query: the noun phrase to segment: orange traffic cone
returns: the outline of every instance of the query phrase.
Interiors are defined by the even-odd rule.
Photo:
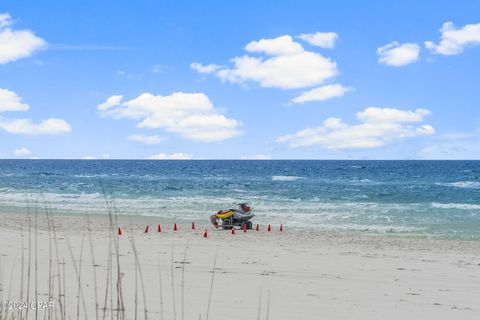
[[[118,229],[118,235],[122,235],[122,231],[120,227]]]
[[[270,232],[271,230],[271,226],[269,223],[268,226],[267,231]]]
[[[157,232],[161,233],[159,232],[161,232],[161,226],[159,223],[157,227]]]
[[[174,223],[173,231],[177,231],[177,225],[178,224]]]
[[[243,232],[246,233],[247,231],[247,225],[245,224],[243,224]]]
[[[231,234],[234,235],[235,233],[235,229],[233,226],[232,229]]]
[[[144,231],[144,233],[148,233],[149,231],[149,225],[147,225]]]
[[[194,230],[195,230],[195,222],[192,222],[192,226],[191,229]]]
[[[280,227],[280,232],[283,232],[283,224],[281,224]]]
[[[254,230],[259,231],[259,224],[256,224],[256,229]]]
[[[208,238],[208,232],[206,229],[203,236],[204,238]]]

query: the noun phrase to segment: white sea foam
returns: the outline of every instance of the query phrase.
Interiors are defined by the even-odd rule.
[[[454,209],[473,210],[480,210],[480,204],[473,204],[455,203],[433,203],[431,204],[432,208],[449,209]]]
[[[295,181],[299,179],[304,179],[304,177],[296,176],[285,176],[281,175],[279,176],[272,176],[272,181]]]
[[[459,182],[443,183],[436,183],[436,185],[438,185],[450,187],[464,188],[471,189],[479,189],[480,187],[480,182],[476,181],[457,181]]]
[[[424,204],[384,204],[372,202],[332,202],[319,198],[307,200],[303,199],[290,199],[279,196],[251,195],[243,194],[241,199],[234,195],[215,196],[197,195],[185,196],[157,197],[153,196],[127,197],[118,193],[115,199],[115,205],[118,213],[124,215],[159,217],[187,221],[195,221],[207,223],[210,215],[219,209],[232,207],[243,200],[247,200],[251,203],[257,216],[254,220],[260,223],[285,224],[302,228],[312,228],[379,233],[407,233],[419,231],[423,223],[415,217],[406,217],[401,213],[419,210],[418,206],[424,206]],[[97,193],[46,193],[40,194],[3,190],[0,194],[1,212],[26,212],[27,199],[31,208],[36,202],[42,209],[45,203],[49,209],[58,212],[101,215],[108,213],[103,194]]]
[[[352,186],[359,186],[370,185],[372,186],[377,185],[381,185],[385,183],[377,181],[376,181],[369,179],[356,179],[354,180],[350,180],[349,183]]]
[[[73,175],[73,177],[78,178],[92,178],[103,177],[107,177],[110,175],[104,174],[90,174],[92,175],[84,174],[75,174],[77,175]]]

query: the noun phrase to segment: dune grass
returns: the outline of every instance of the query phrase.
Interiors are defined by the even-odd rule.
[[[4,308],[0,310],[0,320],[41,319],[45,320],[58,319],[118,319],[165,319],[166,307],[171,310],[173,320],[177,320],[177,293],[180,297],[180,316],[182,320],[187,319],[185,309],[193,301],[187,301],[185,293],[188,277],[187,261],[189,245],[187,240],[182,254],[181,269],[177,271],[175,267],[175,239],[172,243],[170,255],[170,268],[171,296],[167,298],[171,305],[165,305],[165,298],[163,273],[165,265],[159,256],[158,263],[159,304],[159,312],[154,314],[149,312],[148,303],[150,302],[145,288],[145,280],[142,269],[141,256],[136,245],[135,232],[131,227],[127,235],[128,247],[121,249],[118,233],[118,215],[113,196],[105,196],[105,202],[108,215],[108,236],[105,240],[108,250],[104,275],[100,275],[95,253],[96,245],[90,216],[85,216],[85,228],[80,234],[80,247],[74,248],[68,236],[61,227],[61,218],[54,216],[45,200],[41,210],[38,205],[38,201],[28,202],[24,224],[19,227],[22,251],[11,261],[10,272],[6,272],[5,260],[0,255],[0,301],[30,301],[47,300],[55,303],[55,308],[39,309],[24,308],[15,310]],[[133,301],[125,301],[123,293],[125,289],[122,280],[125,275],[122,263],[126,257],[121,257],[121,252],[131,252],[134,268],[128,271],[134,273],[127,276],[135,279],[134,297]],[[209,320],[214,303],[214,285],[220,247],[216,246],[208,289],[205,313],[199,312],[198,319]],[[43,254],[48,255],[48,265],[45,269],[47,274],[39,274],[39,246],[38,239],[40,234],[48,233],[48,246]],[[86,287],[83,278],[87,271],[93,279],[93,286]],[[40,210],[44,213],[45,226],[41,229],[39,222]],[[267,294],[266,319],[269,319],[270,290]],[[260,292],[257,319],[260,319],[262,303],[262,292]],[[5,292],[5,279],[11,279]],[[39,285],[47,280],[46,290]],[[177,283],[176,272],[180,272],[179,284]],[[19,288],[18,292],[12,292],[13,287]],[[175,291],[179,285],[180,293]],[[68,257],[63,256],[67,251]],[[90,303],[93,297],[94,303]]]

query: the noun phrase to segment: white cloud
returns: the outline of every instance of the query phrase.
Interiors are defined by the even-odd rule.
[[[297,37],[299,38],[309,43],[309,44],[323,48],[333,48],[335,44],[336,39],[338,38],[338,34],[333,32],[315,32],[317,33],[301,34]]]
[[[123,95],[112,95],[114,96],[110,96],[105,102],[98,105],[97,104],[97,109],[102,111],[120,105],[121,102],[123,98]]]
[[[11,25],[12,23],[12,19],[9,13],[1,13],[0,16],[0,29],[2,29]]]
[[[157,135],[149,135],[151,136],[143,135],[136,134],[134,135],[130,135],[128,138],[128,140],[145,144],[150,145],[160,144],[161,143],[165,141],[166,139],[165,137],[161,137]]]
[[[185,160],[192,159],[192,155],[191,154],[181,153],[173,153],[171,154],[162,153],[154,155],[153,155],[145,159],[154,160]]]
[[[195,141],[208,142],[222,141],[240,134],[239,129],[241,122],[237,120],[228,118],[221,114],[213,105],[207,96],[202,93],[189,93],[177,92],[167,96],[155,95],[148,93],[144,93],[131,100],[122,102],[117,96],[113,96],[97,106],[103,116],[107,116],[115,118],[126,118],[139,121],[136,127],[149,129],[162,128],[168,132],[175,133],[186,139]]]
[[[249,81],[257,82],[263,87],[287,89],[304,88],[321,84],[327,79],[331,78],[338,73],[336,63],[318,53],[311,51],[306,51],[300,43],[294,41],[290,35],[285,35],[272,39],[262,39],[258,41],[252,41],[246,45],[245,50],[251,53],[263,53],[263,55],[257,56],[245,55],[231,59],[234,66],[231,68],[224,67],[214,68],[196,63],[194,69],[199,70],[204,70],[204,73],[212,73],[222,80],[234,83],[243,83]]]
[[[10,133],[17,134],[28,134],[32,135],[49,134],[51,135],[64,133],[72,131],[70,125],[65,121],[61,119],[50,119],[44,120],[37,124],[30,119],[12,119],[0,117],[0,128]],[[28,105],[21,102],[21,97],[14,92],[7,89],[0,89],[0,112],[13,111],[26,111],[30,108]]]
[[[361,112],[357,112],[357,118],[363,122],[374,123],[384,123],[388,122],[392,123],[413,122],[419,122],[423,120],[424,116],[432,114],[429,110],[420,108],[413,111],[408,111],[391,108],[378,108],[370,107]]]
[[[401,139],[434,134],[436,130],[431,126],[426,124],[416,127],[410,124],[423,121],[423,117],[431,113],[425,109],[418,109],[414,111],[408,111],[390,108],[377,108],[371,107],[355,114],[362,123],[354,125],[350,125],[337,118],[329,118],[325,120],[321,126],[314,128],[308,128],[295,133],[279,137],[276,142],[283,143],[287,143],[292,147],[301,147],[318,145],[328,149],[336,149],[373,148],[385,145],[393,141]]]
[[[60,119],[50,119],[44,120],[39,123],[35,123],[30,119],[15,119],[5,118],[0,116],[0,128],[10,133],[17,134],[23,134],[36,135],[47,134],[52,135],[70,132],[72,127],[64,120]],[[29,106],[21,102],[22,98],[14,92],[7,89],[0,89],[0,112],[13,111],[25,111],[29,110]]]
[[[341,97],[347,92],[351,90],[351,88],[342,86],[341,84],[331,84],[333,85],[328,85],[320,87],[304,92],[292,100],[293,103],[303,103],[313,101],[324,101],[333,98],[337,97]]]
[[[26,111],[30,108],[29,107],[28,105],[21,102],[21,97],[19,96],[14,92],[7,89],[4,89],[0,88],[0,112],[13,111]]]
[[[61,119],[50,119],[44,120],[39,123],[35,123],[30,119],[6,119],[0,117],[0,128],[10,133],[17,134],[40,135],[55,135],[60,134],[67,133],[71,131],[71,126],[65,121]]]
[[[243,160],[269,160],[273,158],[269,155],[261,154],[255,154],[257,155],[243,156],[240,158]]]
[[[110,154],[106,153],[102,154],[100,157],[89,155],[83,156],[79,159],[84,160],[91,160],[106,159],[110,159]]]
[[[10,62],[23,58],[31,56],[35,51],[46,48],[47,42],[41,38],[36,36],[31,30],[12,30],[10,27],[12,24],[11,16],[7,13],[5,13],[0,15],[0,64],[4,64]]]
[[[222,68],[222,66],[214,64],[204,65],[195,62],[190,64],[190,67],[200,73],[207,74],[213,73],[218,70]]]
[[[416,62],[419,58],[420,48],[418,44],[414,43],[405,43],[401,44],[396,41],[381,47],[377,48],[377,53],[379,56],[378,62],[386,65],[393,66],[397,67],[407,65],[411,63]]]
[[[14,150],[14,155],[18,157],[27,157],[31,155],[33,153],[30,150],[24,147],[17,149]]]
[[[249,43],[245,46],[245,50],[249,52],[262,52],[268,55],[277,56],[289,55],[293,55],[298,54],[304,52],[303,47],[298,43],[293,41],[292,37],[288,35],[284,35],[276,38],[270,39],[262,39],[258,41],[253,41]]]
[[[426,41],[425,45],[432,53],[447,55],[453,55],[460,54],[466,46],[471,46],[480,44],[480,23],[466,25],[460,28],[456,28],[452,22],[445,22],[440,29],[441,35],[441,41],[437,44],[431,41]]]

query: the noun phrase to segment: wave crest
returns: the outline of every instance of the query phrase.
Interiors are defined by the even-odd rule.
[[[479,210],[480,208],[480,204],[473,204],[455,203],[433,203],[431,204],[432,208],[447,209],[454,209],[473,210]]]
[[[444,186],[449,187],[465,188],[470,189],[480,189],[480,182],[476,181],[457,181],[459,182],[441,183],[436,183],[436,185]]]
[[[304,179],[304,177],[296,176],[286,176],[280,175],[278,176],[272,176],[272,181],[295,181],[300,179]]]

